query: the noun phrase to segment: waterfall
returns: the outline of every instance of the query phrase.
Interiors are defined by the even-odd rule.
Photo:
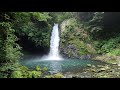
[[[51,33],[51,37],[50,40],[51,38],[50,43],[50,50],[49,55],[42,59],[49,60],[62,60],[61,56],[59,54],[59,43],[60,39],[59,35],[58,24],[54,24],[53,29]]]
[[[55,24],[52,31],[50,43],[50,51],[49,55],[52,56],[58,57],[59,55],[59,37],[58,24]]]

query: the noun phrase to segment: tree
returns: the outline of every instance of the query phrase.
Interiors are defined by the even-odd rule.
[[[37,49],[38,47],[43,49],[48,48],[49,48],[50,34],[52,27],[49,23],[48,21],[52,18],[48,15],[50,14],[46,12],[15,12],[14,15],[15,19],[13,23],[13,27],[15,30],[15,34],[16,34],[18,38],[20,38],[19,42],[18,43],[23,47],[25,46],[25,47],[29,47],[29,44],[26,45],[28,46],[23,45],[22,43],[25,43],[22,41],[26,40],[32,44],[34,44],[33,46],[35,45]]]
[[[0,37],[0,58],[1,56],[0,60],[0,64],[3,65],[7,63],[15,63],[20,59],[20,55],[22,55],[20,51],[21,48],[20,47],[16,42],[18,39],[14,33],[15,31],[16,30],[12,29],[12,26],[11,21],[13,20],[11,16],[12,14],[8,12],[9,13],[1,13],[0,18],[1,19],[0,24],[0,34],[1,32]]]

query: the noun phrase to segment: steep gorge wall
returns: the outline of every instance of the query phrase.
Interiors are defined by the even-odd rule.
[[[95,49],[94,49],[92,44],[91,43],[90,38],[89,40],[89,35],[83,28],[79,27],[79,25],[75,19],[73,18],[65,20],[60,24],[61,35],[60,46],[61,55],[62,53],[63,57],[71,58],[86,59],[90,59],[92,55],[92,54],[96,53]]]

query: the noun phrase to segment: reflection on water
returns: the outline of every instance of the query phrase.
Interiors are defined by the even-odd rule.
[[[62,70],[61,64],[58,62],[50,62],[50,67],[52,71],[49,71],[52,73],[61,72]]]

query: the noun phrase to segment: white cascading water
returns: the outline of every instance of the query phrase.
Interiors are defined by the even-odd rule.
[[[62,60],[62,58],[59,54],[59,42],[60,40],[59,35],[58,24],[54,24],[53,29],[51,34],[50,47],[50,51],[48,56],[42,58],[45,60]]]

